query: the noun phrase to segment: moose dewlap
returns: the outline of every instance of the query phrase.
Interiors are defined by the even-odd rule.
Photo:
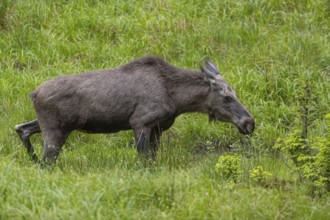
[[[90,133],[111,133],[123,130],[133,129],[138,153],[143,156],[155,159],[157,147],[162,132],[170,128],[174,122],[176,117],[183,113],[190,112],[200,112],[208,114],[210,119],[233,123],[242,134],[251,134],[255,126],[254,120],[251,114],[238,100],[235,92],[226,82],[215,65],[210,61],[206,61],[205,67],[200,66],[200,70],[188,70],[175,67],[160,58],[154,57],[145,57],[133,61],[120,67],[55,78],[44,83],[30,94],[37,116],[37,120],[14,126],[28,152],[34,161],[39,161],[30,142],[30,135],[41,132],[44,140],[44,150],[42,161],[55,162],[64,143],[70,133],[74,130],[78,130]]]

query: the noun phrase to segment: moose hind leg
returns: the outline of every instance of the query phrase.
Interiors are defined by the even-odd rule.
[[[23,143],[33,161],[38,162],[39,162],[39,160],[30,141],[30,136],[36,133],[40,133],[41,131],[38,120],[35,120],[27,123],[16,125],[15,128],[16,131]]]
[[[56,161],[63,145],[70,132],[65,131],[58,129],[49,129],[51,130],[47,130],[43,131],[44,139],[44,153],[42,158],[42,162],[45,163],[50,164],[54,164]]]

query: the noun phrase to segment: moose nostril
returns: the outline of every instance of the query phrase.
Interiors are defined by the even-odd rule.
[[[255,127],[255,123],[254,119],[249,119],[251,118],[247,119],[246,119],[243,124],[243,126],[247,134],[251,134],[254,130]]]

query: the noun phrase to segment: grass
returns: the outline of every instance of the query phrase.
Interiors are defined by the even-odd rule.
[[[141,167],[137,165],[131,168],[127,168],[125,163],[119,163],[110,169],[103,169],[92,172],[83,173],[70,169],[61,170],[58,166],[51,171],[37,169],[33,166],[23,167],[14,161],[2,161],[1,170],[2,175],[1,182],[1,218],[6,219],[23,217],[30,219],[65,219],[69,218],[76,219],[82,218],[87,219],[103,218],[124,219],[136,218],[141,219],[153,218],[170,219],[183,219],[187,218],[198,219],[204,218],[211,219],[226,218],[263,219],[276,218],[285,219],[290,218],[305,219],[326,217],[329,205],[321,205],[324,201],[314,200],[298,191],[289,191],[278,186],[266,189],[258,186],[230,185],[210,175],[204,169],[211,169],[205,165],[182,169],[169,170],[167,166],[159,166]]]
[[[296,173],[289,169],[272,148],[277,138],[282,137],[293,130],[303,128],[301,107],[308,87],[312,93],[308,96],[309,139],[325,135],[325,124],[323,118],[330,110],[330,34],[329,4],[325,1],[316,0],[295,1],[291,0],[217,1],[99,1],[92,0],[70,1],[2,0],[0,6],[0,141],[0,219],[215,219],[326,219],[330,217],[329,208],[330,204],[329,195],[312,197],[308,184],[300,181]],[[35,114],[27,94],[43,82],[54,77],[97,69],[114,67],[136,58],[149,54],[161,56],[177,66],[197,69],[199,60],[209,56],[218,66],[223,75],[255,117],[257,125],[255,132],[251,137],[240,136],[234,126],[227,124],[208,124],[206,115],[192,114],[180,116],[172,128],[164,134],[160,151],[155,163],[145,163],[139,159],[135,150],[133,136],[131,131],[105,135],[89,135],[76,132],[72,134],[67,142],[56,166],[51,169],[41,169],[31,162],[13,128],[17,124],[35,119]],[[237,183],[224,180],[217,175],[214,168],[219,156],[228,151],[231,146],[242,156],[242,175]],[[272,180],[266,185],[255,184],[249,177],[249,170],[259,165],[273,174]],[[42,138],[37,134],[32,140],[39,155],[42,155]]]

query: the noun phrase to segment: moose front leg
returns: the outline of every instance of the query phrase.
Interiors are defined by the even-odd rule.
[[[137,149],[138,152],[140,156],[146,158],[144,159],[148,159],[149,157],[149,153],[150,137],[151,129],[146,127],[140,127],[142,128],[138,128],[134,129],[135,138],[135,142]]]
[[[159,139],[161,134],[165,126],[165,130],[170,127],[174,123],[174,119],[168,117],[173,114],[172,113],[163,109],[168,109],[167,105],[166,107],[162,106],[158,102],[157,105],[153,104],[152,106],[148,106],[142,105],[137,107],[134,114],[130,117],[130,124],[134,131],[135,135],[135,139],[137,150],[139,154],[147,159],[151,156],[154,161],[155,159],[157,146],[159,143]]]

